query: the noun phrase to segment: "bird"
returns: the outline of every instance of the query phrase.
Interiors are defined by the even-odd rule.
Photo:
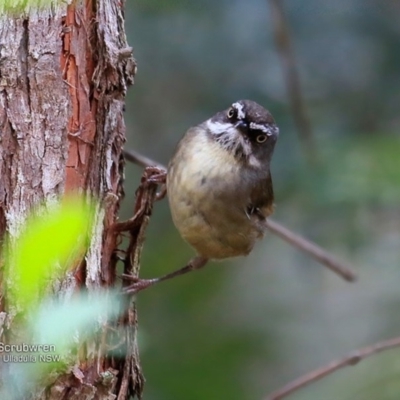
[[[166,186],[169,204],[173,222],[183,239],[194,248],[197,254],[185,267],[158,278],[150,279],[138,279],[125,289],[127,293],[135,293],[155,284],[203,267],[210,260],[220,260],[249,254],[257,241],[263,237],[266,229],[266,219],[274,212],[274,194],[270,166],[273,153],[279,134],[279,129],[271,113],[264,107],[252,100],[240,100],[233,103],[229,107],[196,126],[189,128],[178,144],[168,166],[166,176]]]

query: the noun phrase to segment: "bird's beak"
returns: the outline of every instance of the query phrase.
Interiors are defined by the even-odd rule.
[[[239,120],[236,124],[235,127],[238,128],[242,127],[246,127],[248,126],[247,122],[243,120]]]
[[[242,133],[247,132],[247,131],[249,127],[247,122],[243,120],[240,120],[235,124],[235,128],[242,132]]]

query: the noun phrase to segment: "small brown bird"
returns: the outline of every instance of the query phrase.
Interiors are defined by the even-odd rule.
[[[168,167],[166,185],[173,221],[183,238],[199,253],[186,267],[156,279],[139,280],[127,289],[128,293],[137,292],[156,283],[204,266],[209,259],[221,259],[249,254],[257,240],[263,237],[266,228],[265,219],[274,211],[274,198],[270,167],[271,159],[278,136],[279,130],[270,112],[252,100],[241,100],[234,103],[226,110],[218,113],[203,123],[189,129],[179,143]]]
[[[273,212],[274,197],[270,169],[270,161],[278,134],[278,129],[271,114],[257,103],[247,100],[234,102],[228,110],[217,113],[214,117],[195,127],[189,129],[179,144],[168,168],[167,179],[167,189],[170,207],[174,223],[184,239],[195,248],[200,256],[210,259],[220,259],[249,254],[257,240],[263,236],[265,228],[264,220]]]

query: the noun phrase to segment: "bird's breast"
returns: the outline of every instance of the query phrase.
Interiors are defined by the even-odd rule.
[[[196,249],[199,254],[205,257],[218,259],[248,254],[251,250],[257,238],[262,237],[263,229],[260,223],[246,214],[246,209],[249,203],[251,187],[256,183],[244,176],[243,167],[235,157],[217,143],[206,136],[196,135],[189,142],[183,140],[170,164],[167,179],[167,189],[171,212],[174,223],[184,239]]]

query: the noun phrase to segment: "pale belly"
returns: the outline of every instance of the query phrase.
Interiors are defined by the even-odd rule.
[[[257,239],[262,238],[265,227],[258,217],[247,215],[246,210],[249,203],[249,196],[246,186],[250,182],[243,182],[239,173],[239,166],[229,160],[221,160],[221,154],[214,154],[211,158],[209,152],[206,163],[200,151],[193,154],[191,159],[173,166],[173,171],[169,171],[167,181],[167,189],[171,212],[174,223],[182,236],[203,257],[214,259],[220,259],[248,254],[252,249]]]
[[[246,218],[238,218],[236,211],[228,212],[225,208],[223,217],[217,216],[223,205],[216,205],[211,215],[199,204],[184,205],[181,201],[178,209],[171,209],[175,225],[180,232],[182,236],[189,244],[195,248],[199,255],[213,259],[221,259],[243,255],[247,255],[252,249],[257,239],[262,237],[263,233],[261,229],[256,229],[253,223]]]

